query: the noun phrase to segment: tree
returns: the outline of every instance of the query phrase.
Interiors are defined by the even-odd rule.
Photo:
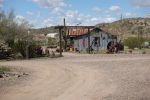
[[[34,51],[34,49],[32,50],[30,49],[33,48],[35,48],[35,45],[31,44],[33,41],[31,41],[32,39],[32,35],[29,35],[28,32],[31,26],[26,20],[22,19],[20,20],[16,19],[16,17],[13,10],[9,11],[11,12],[6,13],[2,11],[0,13],[0,40],[2,41],[10,47],[11,47],[11,48],[14,52],[15,53],[19,53],[24,57],[26,56],[25,52],[27,51],[26,47],[29,47],[27,48],[31,50],[30,51]],[[29,45],[28,41],[29,42],[31,43]],[[34,54],[33,52],[31,53]]]
[[[29,36],[28,35],[27,33],[30,27],[30,26],[27,21],[23,20],[22,20],[19,22],[17,22],[15,15],[13,10],[9,11],[11,12],[6,13],[2,11],[0,13],[0,39],[7,43],[9,46],[13,46],[12,45],[15,40],[20,40],[25,39]]]
[[[139,48],[141,47],[145,40],[144,38],[140,38],[140,42],[138,37],[128,37],[128,38],[124,40],[124,44],[130,48],[130,49]]]
[[[48,45],[51,46],[56,46],[57,45],[57,41],[56,38],[53,38],[49,37],[48,40]]]

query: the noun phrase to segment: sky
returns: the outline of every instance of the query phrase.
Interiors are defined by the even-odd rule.
[[[150,0],[0,0],[0,9],[1,9],[6,12],[9,12],[10,10],[14,10],[16,17],[18,21],[23,19],[27,20],[30,24],[32,24],[34,28],[49,27],[49,26],[62,25],[63,23],[63,18],[67,19],[66,20],[66,24],[69,25],[95,25],[101,23],[106,23],[115,21],[120,19],[122,14],[123,18],[141,17],[146,17],[150,16]]]

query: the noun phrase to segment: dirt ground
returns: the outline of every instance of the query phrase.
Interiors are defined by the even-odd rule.
[[[25,78],[21,79],[17,79],[9,81],[0,80],[0,100],[150,100],[150,55],[127,55],[129,54],[123,55],[122,54],[116,55],[95,55],[77,54],[65,53],[63,58],[59,58],[55,59],[47,58],[28,60],[18,61],[0,62],[0,65],[16,66],[16,68],[25,70],[30,75]]]

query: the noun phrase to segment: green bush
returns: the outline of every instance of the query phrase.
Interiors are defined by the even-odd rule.
[[[30,44],[29,47],[29,57],[32,58],[44,56],[42,54],[42,50],[40,46],[35,44],[34,42]]]
[[[18,41],[14,43],[14,47],[13,48],[16,53],[20,53],[24,59],[25,57],[26,59],[26,51],[28,46],[29,58],[32,58],[42,56],[42,52],[39,45],[38,47],[34,41],[33,43],[33,41],[29,43],[26,41],[22,40],[18,40]]]
[[[129,49],[140,48],[142,47],[142,44],[147,40],[145,38],[139,37],[141,38],[135,37],[130,37],[125,40],[124,41],[124,45],[129,47]]]
[[[24,59],[26,56],[26,50],[27,42],[22,40],[18,40],[20,41],[15,42],[13,48],[14,51],[21,54]]]
[[[0,66],[0,75],[2,73],[11,71],[10,68],[2,66]]]

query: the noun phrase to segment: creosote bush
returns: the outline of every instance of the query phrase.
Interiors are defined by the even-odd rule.
[[[137,38],[139,37],[130,37],[128,38],[125,40],[124,41],[125,46],[128,46],[130,50],[131,49],[137,48],[141,49],[144,42],[149,40],[142,37]]]
[[[28,47],[29,57],[30,58],[32,58],[42,56],[42,51],[40,46],[36,45],[36,44],[33,40],[32,42],[28,42],[24,40],[20,40],[14,43],[14,48],[15,52],[19,52],[22,56],[24,58],[26,58],[26,51]]]
[[[10,68],[2,66],[0,66],[0,74],[4,73],[5,72],[10,72],[12,70]]]

